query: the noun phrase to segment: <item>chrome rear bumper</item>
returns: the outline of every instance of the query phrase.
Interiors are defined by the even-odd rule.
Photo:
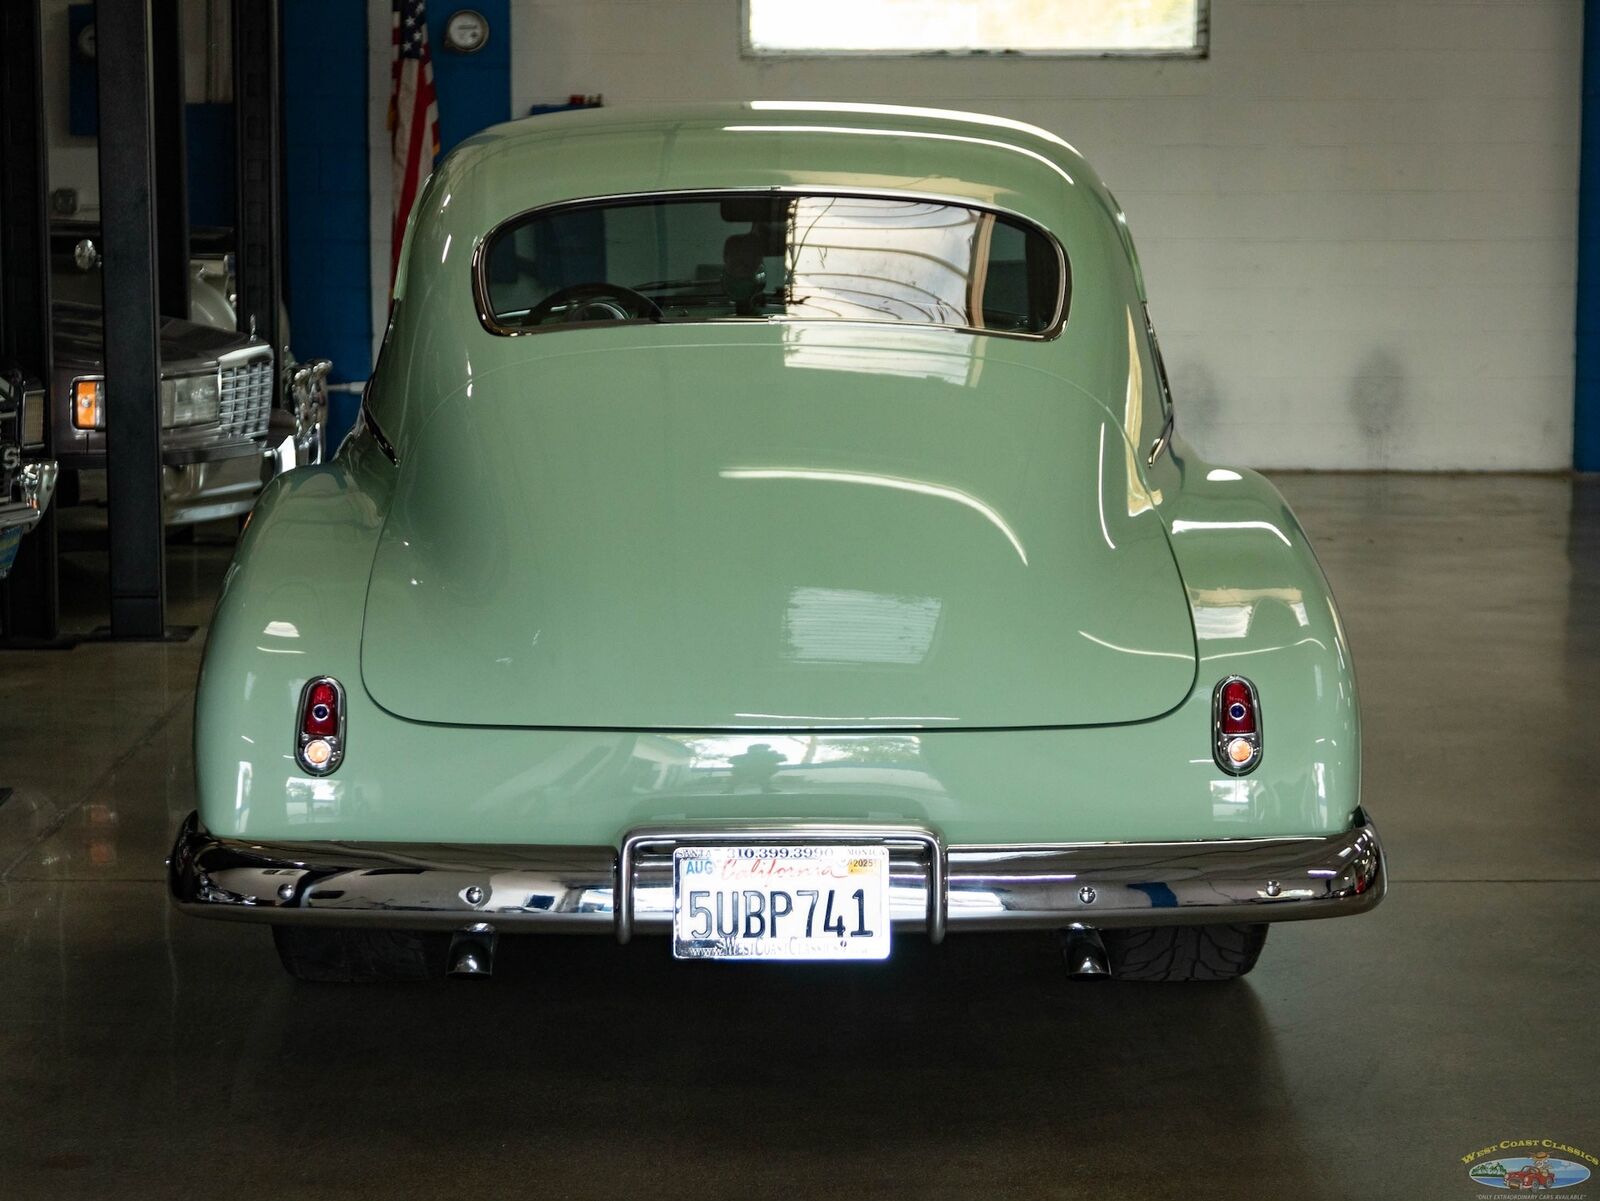
[[[271,923],[454,929],[485,922],[502,931],[613,933],[624,942],[635,932],[664,933],[671,927],[673,846],[688,842],[885,842],[891,849],[891,915],[897,930],[925,929],[936,942],[946,930],[996,930],[1081,924],[1097,927],[1280,921],[1363,913],[1380,902],[1387,884],[1378,832],[1359,809],[1350,830],[1330,836],[1159,843],[1107,843],[1012,846],[946,846],[935,832],[922,827],[800,824],[655,828],[629,831],[619,848],[606,846],[413,845],[392,843],[258,842],[214,838],[199,827],[195,814],[185,820],[168,864],[170,892],[180,909],[202,916]]]

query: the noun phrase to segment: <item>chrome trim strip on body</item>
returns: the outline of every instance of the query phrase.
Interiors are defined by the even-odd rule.
[[[169,890],[177,906],[196,915],[260,922],[450,930],[487,922],[496,929],[611,934],[625,941],[637,932],[665,933],[672,920],[672,847],[688,841],[884,841],[890,844],[891,918],[898,930],[954,931],[1085,926],[1103,927],[1300,920],[1360,913],[1378,904],[1387,886],[1378,832],[1359,808],[1349,829],[1332,835],[1151,843],[948,845],[930,827],[843,823],[769,823],[640,827],[613,846],[416,845],[391,843],[267,842],[212,837],[192,814],[182,825],[168,865]]]
[[[1071,262],[1059,238],[1037,220],[1013,210],[976,199],[914,190],[788,184],[784,185],[683,189],[621,193],[567,199],[533,207],[504,218],[474,243],[470,264],[473,296],[479,320],[487,331],[498,336],[516,337],[583,328],[660,324],[685,325],[724,324],[749,326],[770,325],[860,325],[942,330],[1024,340],[1051,341],[1064,330],[1071,307]],[[680,319],[662,323],[643,319],[621,322],[588,322],[525,328],[503,325],[493,313],[489,298],[484,259],[488,248],[508,227],[540,214],[574,208],[616,206],[627,202],[773,194],[785,195],[921,201],[1006,217],[1022,223],[1044,236],[1055,250],[1058,262],[1057,306],[1047,327],[1038,333],[992,330],[973,326],[936,323],[875,321],[868,319],[791,318],[784,316]]]
[[[1174,431],[1175,423],[1173,414],[1169,411],[1157,438],[1153,441],[1147,457],[1147,467],[1153,467],[1162,454],[1168,449]]]
[[[173,467],[179,467],[261,455],[264,451],[258,442],[252,440],[163,448],[161,454],[162,464]]]
[[[372,414],[371,407],[366,396],[363,396],[359,414],[380,449],[393,465],[398,466],[400,461],[395,447],[384,433]]]

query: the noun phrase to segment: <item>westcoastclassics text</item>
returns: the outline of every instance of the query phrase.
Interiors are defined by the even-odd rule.
[[[1462,1157],[1463,1164],[1470,1164],[1477,1160],[1490,1155],[1501,1154],[1508,1150],[1520,1148],[1540,1148],[1551,1151],[1557,1151],[1572,1155],[1600,1167],[1600,1159],[1575,1147],[1546,1139],[1528,1140],[1503,1140],[1499,1143],[1470,1153]]]

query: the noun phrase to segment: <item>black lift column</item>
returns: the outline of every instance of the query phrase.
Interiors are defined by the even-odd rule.
[[[152,65],[152,17],[150,0],[97,0],[95,8],[99,110],[99,158],[103,260],[111,637],[118,639],[159,639],[165,634],[165,594],[159,399],[159,323],[157,298]]]

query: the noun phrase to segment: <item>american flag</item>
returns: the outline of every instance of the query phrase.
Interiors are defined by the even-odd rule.
[[[425,15],[425,0],[393,0],[392,67],[392,86],[388,125],[391,133],[394,206],[391,258],[391,283],[396,276],[407,219],[422,184],[431,171],[439,149],[438,112]]]

